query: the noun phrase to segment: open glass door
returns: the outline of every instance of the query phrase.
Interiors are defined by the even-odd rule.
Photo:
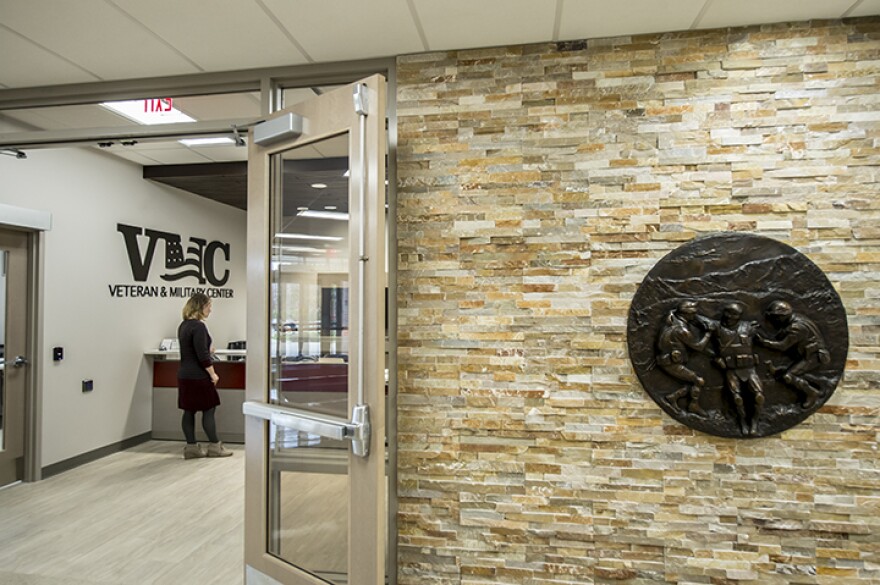
[[[385,366],[385,79],[378,75],[341,87],[277,113],[251,130],[248,171],[248,346],[246,420],[246,533],[245,554],[247,583],[379,585],[386,582]]]

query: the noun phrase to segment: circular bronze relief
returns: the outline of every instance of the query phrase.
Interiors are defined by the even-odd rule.
[[[847,319],[841,300],[822,271],[803,254],[780,242],[765,237],[738,233],[723,233],[696,239],[672,251],[655,265],[638,288],[630,308],[628,322],[628,345],[630,358],[641,383],[653,400],[669,415],[691,428],[717,436],[754,438],[775,434],[802,422],[830,398],[842,376],[848,349]]]

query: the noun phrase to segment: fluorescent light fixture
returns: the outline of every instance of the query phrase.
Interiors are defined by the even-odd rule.
[[[324,249],[302,246],[279,246],[276,250],[280,251],[282,256],[286,253],[290,252],[297,253],[324,253]]]
[[[233,144],[235,143],[234,139],[227,137],[206,137],[204,138],[182,139],[178,141],[187,147],[198,146],[220,145],[227,144]]]
[[[298,262],[288,261],[271,261],[271,270],[275,271],[279,270],[282,266],[291,266],[302,265],[304,258],[297,258]]]
[[[297,215],[302,217],[320,219],[324,219],[344,221],[349,221],[349,214],[347,213],[331,211],[326,211],[306,210],[304,211],[300,211]]]
[[[100,105],[140,124],[146,125],[165,124],[185,122],[195,122],[195,119],[172,107],[169,111],[146,111],[145,102],[150,100],[127,100],[129,101],[105,102]]]
[[[323,189],[327,188],[327,185],[323,183],[314,183],[310,185],[312,186],[310,187],[317,189]]]
[[[331,241],[335,242],[344,239],[342,237],[317,235],[293,233],[277,233],[274,237],[281,239],[313,240],[320,241]]]

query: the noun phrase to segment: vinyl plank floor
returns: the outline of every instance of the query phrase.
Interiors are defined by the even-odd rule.
[[[289,562],[319,575],[345,574],[347,569],[349,515],[348,517],[349,479],[348,475],[336,475],[312,473],[283,473],[281,483],[281,557]],[[332,581],[336,580],[327,576]]]
[[[152,441],[36,483],[15,485],[0,491],[0,583],[7,585],[166,585],[188,583],[203,585],[239,585],[243,583],[243,549],[244,451],[242,445],[227,445],[235,454],[229,458],[183,460],[181,442]]]

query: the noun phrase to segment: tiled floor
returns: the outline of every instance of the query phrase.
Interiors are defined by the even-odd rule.
[[[181,442],[153,441],[36,483],[15,485],[0,491],[0,583],[11,585],[240,585],[243,581],[244,454],[242,445],[227,445],[236,453],[230,458],[183,460]]]

